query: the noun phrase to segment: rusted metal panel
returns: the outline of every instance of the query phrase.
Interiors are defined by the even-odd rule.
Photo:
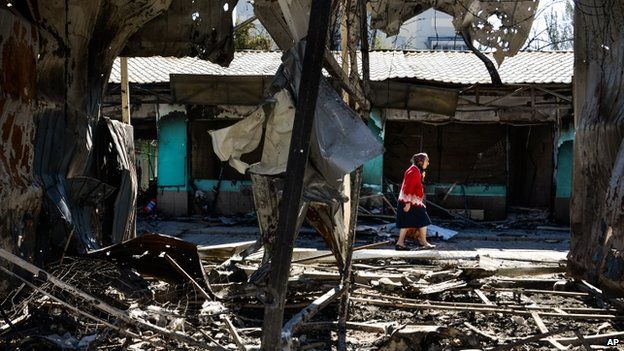
[[[0,152],[0,246],[14,252],[20,251],[27,256],[32,257],[35,248],[27,244],[34,242],[38,214],[42,198],[41,188],[34,181],[32,164],[34,155],[33,141],[36,129],[34,115],[37,108],[35,101],[37,95],[35,67],[39,44],[38,30],[20,16],[2,7],[0,15],[0,138],[2,145]]]

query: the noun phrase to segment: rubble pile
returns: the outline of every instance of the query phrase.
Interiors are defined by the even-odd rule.
[[[285,310],[286,329],[291,333],[282,348],[296,350],[330,350],[337,340],[338,302],[343,293],[350,295],[350,311],[346,325],[348,348],[354,350],[401,350],[520,349],[543,350],[606,346],[608,341],[624,337],[624,327],[620,301],[607,298],[601,291],[582,281],[573,281],[565,277],[565,260],[521,253],[510,256],[453,254],[428,251],[398,253],[384,249],[355,250],[354,255],[353,280],[349,290],[340,285],[341,277],[332,255],[323,251],[295,249]],[[1,303],[0,346],[5,349],[96,350],[126,349],[131,350],[259,350],[262,336],[264,305],[267,301],[266,282],[258,270],[263,264],[261,251],[242,259],[237,254],[248,245],[197,247],[193,256],[181,240],[151,234],[102,251],[98,257],[67,258],[45,271],[3,250],[0,256],[13,265],[13,269],[1,268],[2,279],[15,287]],[[168,242],[168,248],[154,250],[153,242]],[[201,267],[191,264],[197,257]],[[369,247],[388,245],[382,242]]]

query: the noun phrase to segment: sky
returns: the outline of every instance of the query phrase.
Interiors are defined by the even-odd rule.
[[[529,39],[533,37],[538,33],[542,32],[546,27],[546,18],[550,15],[551,11],[554,11],[559,19],[562,25],[564,24],[562,20],[565,14],[566,2],[571,0],[540,0],[537,11],[535,20],[534,21]],[[543,33],[538,37],[541,39],[547,39],[545,33]],[[536,43],[537,47],[543,47],[545,43]],[[546,51],[550,48],[545,48]],[[571,44],[570,47],[571,50]]]

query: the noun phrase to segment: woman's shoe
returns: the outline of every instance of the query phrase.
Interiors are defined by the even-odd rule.
[[[407,246],[403,245],[396,244],[395,246],[395,250],[398,251],[411,251],[411,248]]]
[[[421,249],[434,249],[436,246],[428,243],[423,245],[421,244],[420,250]]]

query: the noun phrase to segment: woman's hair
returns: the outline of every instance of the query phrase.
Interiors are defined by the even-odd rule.
[[[425,153],[417,153],[412,156],[411,161],[412,164],[418,166],[422,166],[422,165],[425,161],[429,159],[428,155]]]

